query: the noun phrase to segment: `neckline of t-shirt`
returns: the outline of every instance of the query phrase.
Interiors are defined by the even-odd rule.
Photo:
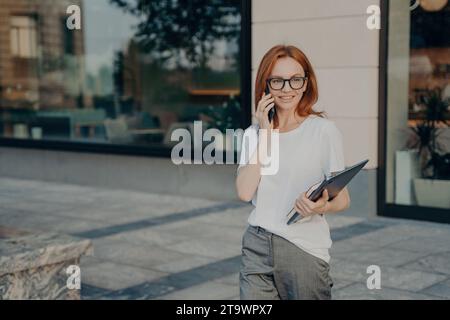
[[[297,127],[293,129],[286,132],[278,132],[279,136],[285,136],[295,132],[299,130],[303,127],[304,127],[305,123],[310,119],[314,117],[314,115],[308,115]]]

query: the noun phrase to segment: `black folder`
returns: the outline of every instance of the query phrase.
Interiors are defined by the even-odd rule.
[[[322,196],[322,192],[327,189],[329,196],[329,200],[331,200],[338,195],[338,194],[352,179],[365,165],[368,161],[370,160],[366,159],[336,174],[328,179],[325,177],[321,184],[308,196],[308,199],[315,202]],[[295,211],[293,215],[289,219],[287,223],[289,225],[296,222],[302,218],[300,214]],[[295,209],[294,207],[288,214],[289,217]]]

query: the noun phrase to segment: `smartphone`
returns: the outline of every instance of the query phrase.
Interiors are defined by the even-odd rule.
[[[275,105],[269,110],[268,114],[269,122],[272,122],[273,119],[276,111]],[[265,93],[266,95],[270,93],[270,90],[267,84],[265,91]]]

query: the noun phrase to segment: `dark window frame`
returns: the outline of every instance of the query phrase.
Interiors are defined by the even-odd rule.
[[[6,147],[47,150],[77,152],[82,153],[111,154],[117,155],[140,156],[170,158],[171,154],[171,147],[160,145],[160,144],[141,146],[121,144],[113,144],[93,142],[82,142],[55,140],[44,139],[40,140],[12,138],[0,136],[0,147]],[[242,109],[240,124],[243,129],[247,128],[251,123],[251,87],[251,0],[241,0],[241,20],[240,53],[241,65],[240,72],[241,84],[240,93]],[[235,151],[233,156],[237,157],[237,152]]]
[[[380,0],[381,10],[381,24],[379,54],[379,99],[378,148],[377,188],[377,213],[379,216],[436,222],[446,223],[450,223],[450,215],[448,209],[441,208],[425,207],[414,205],[402,205],[386,203],[386,177],[387,135],[387,94],[388,96],[387,88],[388,76],[387,72],[388,64],[388,49],[389,23],[388,19],[389,13],[389,4],[390,0]]]

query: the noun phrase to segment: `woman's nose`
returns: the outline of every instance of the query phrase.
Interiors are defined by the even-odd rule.
[[[289,92],[293,89],[291,89],[289,83],[287,83],[289,82],[285,83],[284,87],[282,88],[282,92]]]

